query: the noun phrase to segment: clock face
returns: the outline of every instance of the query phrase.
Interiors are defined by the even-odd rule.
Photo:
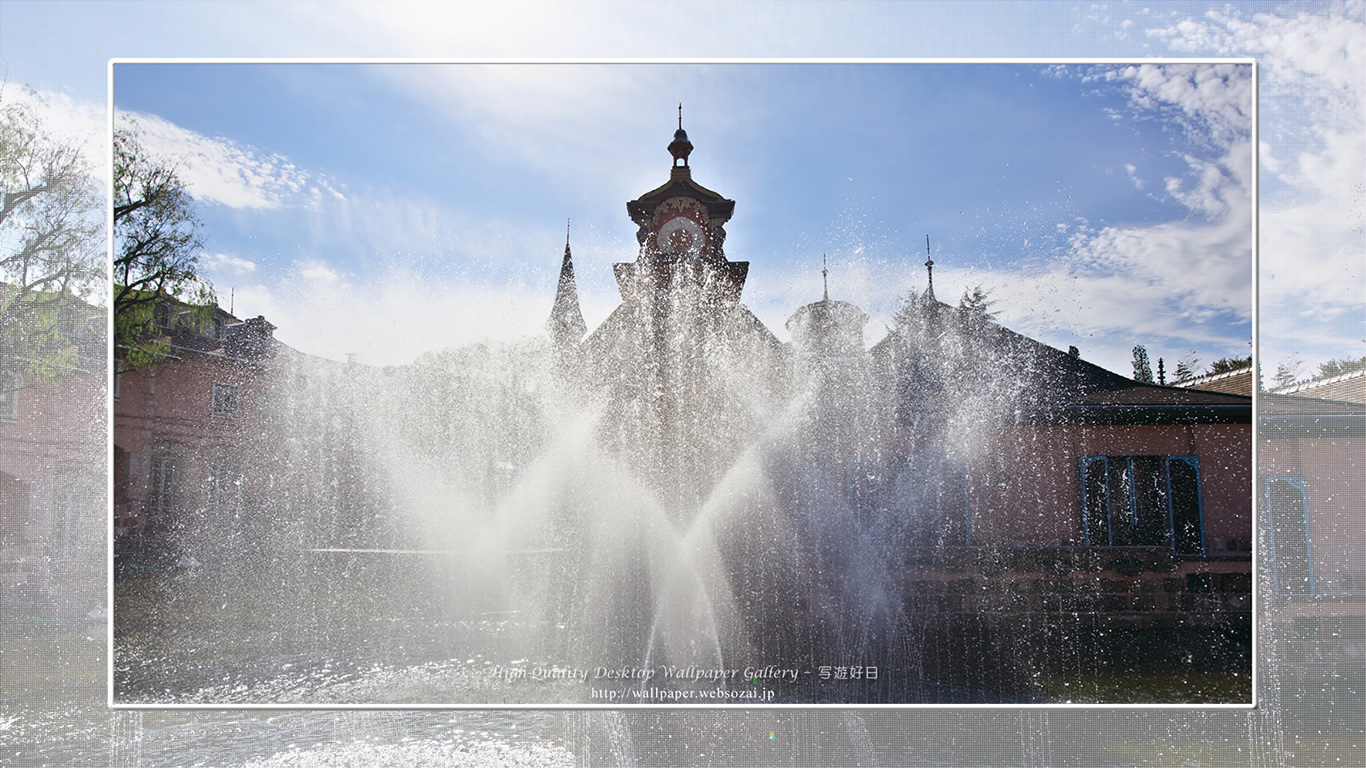
[[[701,253],[705,240],[705,234],[702,228],[698,223],[688,216],[678,215],[666,221],[660,228],[656,236],[656,245],[660,250],[693,255]]]

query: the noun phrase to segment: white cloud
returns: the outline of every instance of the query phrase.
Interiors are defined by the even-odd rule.
[[[1185,126],[1190,136],[1199,141],[1221,145],[1242,141],[1248,135],[1253,93],[1250,69],[1244,64],[1199,64],[1157,63],[1102,69],[1086,79],[1099,79],[1126,84],[1131,106],[1139,110],[1155,112],[1167,119],[1175,119]]]
[[[1262,194],[1260,224],[1260,340],[1263,357],[1274,364],[1298,350],[1311,361],[1362,354],[1366,331],[1366,189],[1360,171],[1366,167],[1366,83],[1360,75],[1366,68],[1366,4],[1348,3],[1313,12],[1256,13],[1246,17],[1232,9],[1210,11],[1203,20],[1187,20],[1147,34],[1167,42],[1175,52],[1258,56],[1261,90]]]
[[[1211,358],[1240,353],[1246,339],[1230,338],[1223,326],[1250,321],[1252,314],[1253,176],[1251,71],[1246,65],[1147,64],[1090,71],[1084,79],[1123,85],[1137,120],[1152,116],[1182,127],[1198,152],[1184,153],[1185,174],[1164,178],[1165,194],[1190,211],[1186,218],[1157,223],[1092,227],[1082,222],[1070,230],[1065,257],[1035,274],[1003,273],[984,277],[1012,289],[999,297],[1000,319],[1014,330],[1066,346],[1069,338],[1088,339],[1086,358],[1118,372],[1126,372],[1132,344],[1144,343],[1155,353],[1164,347],[1195,345]],[[1137,188],[1144,188],[1135,165],[1125,164],[1125,171]]]
[[[210,271],[220,274],[238,276],[252,274],[256,269],[256,263],[240,257],[222,253],[205,254],[203,265]]]
[[[354,352],[362,362],[377,365],[405,364],[430,351],[487,339],[512,339],[540,334],[552,302],[542,285],[511,284],[495,287],[456,280],[439,280],[399,267],[361,282],[346,280],[316,261],[298,265],[299,278],[268,287],[259,283],[237,290],[236,301],[249,314],[263,314],[277,326],[276,338],[298,350],[339,360]]]
[[[22,104],[28,107],[47,129],[55,140],[80,148],[91,174],[104,186],[108,181],[107,162],[108,144],[107,114],[103,105],[79,101],[61,93],[33,90],[11,84],[0,85],[0,100]]]
[[[1125,164],[1125,169],[1131,181],[1137,189],[1143,189],[1144,183],[1142,179],[1137,174],[1137,169],[1135,165],[1131,164]],[[1058,225],[1061,227],[1064,225]]]
[[[1105,257],[1137,262],[1127,270],[1115,271],[1109,261],[1100,264],[1062,263],[1023,272],[1017,268],[957,268],[937,263],[934,270],[935,295],[941,301],[955,306],[963,294],[980,285],[989,292],[1000,322],[1008,328],[1063,350],[1074,344],[1082,348],[1084,359],[1120,373],[1128,372],[1133,344],[1146,343],[1154,358],[1198,348],[1205,360],[1247,353],[1247,337],[1227,334],[1217,320],[1247,319],[1251,293],[1249,260],[1242,258],[1241,271],[1221,275],[1211,265],[1183,263],[1182,254],[1202,252],[1203,228],[1172,224],[1166,231],[1104,230],[1086,236]],[[885,335],[907,290],[924,291],[927,276],[920,263],[885,262],[856,258],[830,263],[830,298],[852,301],[869,315],[864,342],[870,346]],[[780,274],[752,275],[742,299],[781,340],[789,339],[784,323],[799,306],[820,299],[822,287],[819,262]],[[1176,275],[1193,275],[1187,288],[1156,281],[1142,265],[1156,258],[1137,252],[1141,246],[1172,260],[1169,271]],[[1241,231],[1222,235],[1247,247],[1251,232],[1249,224]],[[1216,285],[1220,281],[1234,285],[1230,295],[1222,296]],[[1180,290],[1198,291],[1193,297]]]
[[[963,270],[940,264],[935,270],[936,296],[953,305],[964,292],[980,284],[991,291],[999,321],[1011,329],[1063,349],[1074,343],[1082,348],[1084,358],[1115,371],[1128,372],[1133,344],[1146,343],[1153,356],[1182,354],[1195,346],[1206,359],[1246,354],[1248,337],[1226,328],[1251,321],[1253,220],[1250,68],[1246,67],[1144,66],[1096,70],[1091,77],[1124,86],[1140,119],[1150,114],[1182,128],[1198,151],[1183,155],[1187,172],[1164,180],[1169,197],[1189,211],[1186,217],[1156,224],[1091,226],[1084,220],[1055,224],[1056,232],[1067,237],[1064,257],[1029,269],[1011,265]],[[832,298],[851,298],[872,317],[865,335],[870,344],[883,336],[901,297],[910,287],[924,288],[924,273],[906,266],[857,259],[832,267]],[[745,300],[768,326],[785,339],[782,324],[796,307],[820,297],[819,265],[813,264],[776,280],[771,275],[761,284],[779,288],[747,289]],[[1144,186],[1136,165],[1126,164],[1125,171],[1136,187]]]
[[[156,116],[138,115],[137,120],[149,149],[160,156],[179,159],[179,171],[198,199],[257,210],[288,205],[297,209],[290,216],[303,224],[296,234],[309,256],[294,261],[284,274],[270,268],[272,258],[216,252],[202,257],[206,273],[222,289],[232,286],[235,307],[243,317],[263,314],[278,326],[277,337],[304,352],[339,358],[353,351],[369,362],[385,364],[408,362],[423,352],[493,338],[510,338],[540,333],[552,295],[565,233],[558,223],[520,221],[517,211],[508,211],[508,218],[493,218],[452,207],[444,202],[385,190],[356,189],[343,194],[316,173],[299,168],[284,156],[265,154],[253,147],[193,133]],[[574,240],[585,314],[590,323],[600,323],[619,301],[610,265],[635,247],[592,229],[576,231]],[[266,249],[277,251],[289,245],[264,239]]]
[[[308,260],[297,265],[297,273],[304,279],[312,282],[337,283],[341,280],[341,276],[323,262],[315,260]]]
[[[296,260],[285,273],[252,274],[253,283],[235,286],[235,300],[241,316],[264,315],[278,327],[275,337],[303,352],[339,359],[353,352],[365,363],[387,365],[408,363],[423,353],[490,339],[505,340],[540,334],[551,307],[564,241],[562,224],[530,227],[503,220],[477,220],[426,201],[356,195],[309,213],[312,243],[354,240],[363,243],[370,256],[366,264],[342,264],[329,255]],[[592,230],[574,234],[574,256],[584,317],[595,328],[619,302],[610,264],[622,260],[622,243],[608,241]]]
[[[228,139],[207,137],[154,115],[122,111],[118,116],[128,125],[130,120],[140,133],[146,149],[152,154],[175,164],[179,175],[197,200],[237,208],[260,209],[275,208],[288,204],[307,204],[313,195],[300,194],[307,188],[320,187],[331,191],[324,180],[314,179],[280,154],[268,154]]]

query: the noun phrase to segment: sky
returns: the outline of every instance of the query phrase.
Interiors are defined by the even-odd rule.
[[[727,257],[752,263],[743,299],[781,339],[791,311],[820,296],[821,257],[829,260],[831,297],[855,302],[871,315],[866,341],[881,338],[902,296],[925,286],[925,236],[932,241],[936,295],[952,304],[973,285],[989,289],[1002,324],[1128,376],[1135,343],[1167,362],[1248,355],[1256,318],[1263,370],[1300,359],[1304,375],[1325,359],[1366,355],[1362,166],[1366,167],[1366,103],[1359,74],[1366,66],[1366,6],[1178,3],[987,4],[971,19],[938,4],[748,4],[680,21],[675,10],[630,4],[540,5],[457,14],[405,5],[202,4],[42,4],[18,2],[0,10],[0,60],[7,82],[33,86],[53,124],[103,156],[108,57],[273,57],[274,63],[124,63],[113,67],[113,106],[140,126],[151,149],[176,160],[206,223],[205,274],[239,317],[266,315],[279,339],[307,353],[389,365],[450,345],[540,333],[550,307],[567,224],[587,323],[594,328],[619,301],[610,267],[637,254],[625,203],[666,181],[680,100],[696,181],[737,202],[726,240]],[[298,56],[534,60],[535,64],[298,63]],[[958,59],[931,63],[871,63],[871,57]],[[1260,232],[1254,303],[1254,223]],[[544,23],[508,25],[530,13]]]

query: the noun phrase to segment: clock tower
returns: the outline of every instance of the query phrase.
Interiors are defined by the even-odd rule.
[[[628,460],[657,492],[661,504],[678,520],[690,519],[734,460],[752,426],[771,417],[769,400],[781,391],[786,358],[782,344],[740,300],[750,263],[729,261],[724,252],[725,230],[736,204],[693,180],[689,160],[693,146],[682,126],[680,109],[679,126],[667,148],[673,160],[667,182],[627,203],[627,212],[636,226],[638,252],[635,261],[613,264],[622,303],[579,345],[585,381],[606,405],[598,437],[612,452]]]
[[[624,302],[650,301],[641,291],[687,291],[714,310],[721,311],[737,304],[748,272],[749,262],[729,262],[724,255],[725,225],[733,214],[735,203],[693,181],[688,160],[693,148],[682,125],[680,104],[679,126],[668,148],[673,160],[669,181],[626,204],[628,213],[637,226],[637,238],[640,248],[637,261],[613,265]]]

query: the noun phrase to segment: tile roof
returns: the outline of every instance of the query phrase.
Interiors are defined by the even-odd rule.
[[[1366,403],[1366,368],[1328,378],[1297,383],[1287,387],[1276,388],[1270,391],[1275,394],[1284,395],[1297,395],[1301,397],[1316,398],[1358,403]]]
[[[1242,395],[1251,397],[1254,391],[1253,368],[1249,366],[1242,369],[1216,374],[1202,376],[1182,382],[1172,384],[1175,388],[1194,389]]]
[[[1001,357],[1030,372],[1037,386],[1022,406],[1032,412],[1030,420],[1096,423],[1185,423],[1205,421],[1247,423],[1251,421],[1252,401],[1251,395],[1140,383],[1013,331],[993,322],[986,322],[972,331],[976,336],[972,343],[993,345]],[[957,322],[960,316],[951,306],[935,301],[923,309],[928,322]],[[887,359],[897,354],[898,331],[894,330],[872,349],[874,356]]]

